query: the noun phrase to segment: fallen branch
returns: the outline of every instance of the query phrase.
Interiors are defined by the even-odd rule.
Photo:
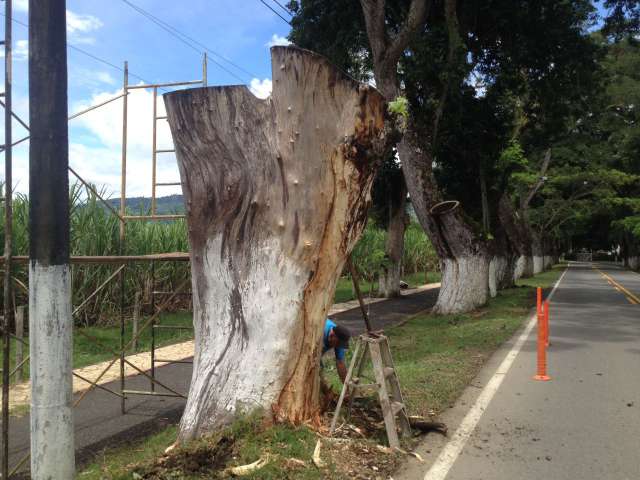
[[[269,462],[269,455],[267,455],[250,464],[239,466],[229,468],[228,471],[231,475],[236,476],[246,476],[266,466]]]
[[[312,458],[313,461],[317,468],[324,468],[327,464],[322,460],[320,456],[321,446],[321,441],[322,440],[318,439],[316,444]]]

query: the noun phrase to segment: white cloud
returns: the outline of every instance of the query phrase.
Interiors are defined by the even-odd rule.
[[[266,46],[270,48],[270,47],[277,46],[283,46],[290,45],[291,43],[288,39],[282,36],[276,35],[278,34],[273,34],[270,41],[266,43]]]
[[[72,36],[79,33],[87,33],[101,28],[103,24],[100,19],[91,15],[77,14],[71,10],[67,10],[67,32],[69,36]]]
[[[120,188],[121,150],[122,140],[122,100],[118,100],[85,114],[70,123],[70,163],[83,178],[100,186],[104,185],[111,194],[119,196]],[[151,91],[137,89],[131,91],[128,98],[127,147],[127,196],[151,196],[152,124],[153,97]],[[157,155],[157,182],[180,182],[175,155],[171,153],[162,153]],[[173,149],[173,143],[166,120],[159,120],[157,132],[157,149]],[[102,102],[120,94],[121,90],[100,93],[92,96],[88,101],[74,104],[72,110],[74,112]],[[157,195],[162,196],[181,192],[179,185],[170,187],[158,187]],[[158,98],[157,116],[166,116],[162,99]]]
[[[14,42],[12,53],[12,57],[14,61],[23,61],[28,59],[28,40],[18,40]],[[5,58],[5,51],[3,47],[0,51],[0,58]]]
[[[94,70],[87,68],[80,67],[76,65],[70,65],[69,72],[69,79],[70,89],[76,86],[89,88],[93,91],[103,91],[107,86],[111,87],[117,85],[119,83],[110,72],[99,70]]]
[[[13,0],[13,9],[17,11],[26,12],[28,11],[28,6],[29,0]]]
[[[272,89],[272,81],[266,78],[262,80],[257,78],[253,78],[250,83],[249,89],[255,96],[259,98],[264,99],[270,96]]]

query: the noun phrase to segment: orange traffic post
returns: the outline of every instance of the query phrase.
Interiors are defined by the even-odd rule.
[[[542,313],[542,289],[541,287],[537,287],[537,313],[538,317],[540,317]]]
[[[543,315],[544,319],[545,339],[545,347],[548,347],[550,343],[549,342],[549,301],[545,299],[544,306],[544,311]]]
[[[538,330],[537,353],[537,373],[534,377],[535,380],[546,381],[550,380],[550,378],[547,374],[546,370],[547,368],[545,338],[545,325],[544,314],[538,314]]]

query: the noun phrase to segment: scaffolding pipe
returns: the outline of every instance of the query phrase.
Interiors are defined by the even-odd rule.
[[[151,208],[151,215],[156,215],[156,197],[157,175],[157,118],[156,120],[157,112],[157,95],[158,87],[153,87],[153,106],[152,113],[153,117],[152,132],[152,185]]]
[[[185,252],[175,252],[173,253],[159,254],[137,255],[111,256],[71,256],[70,259],[72,264],[116,264],[142,262],[155,261],[189,261],[189,254]],[[12,256],[12,263],[26,264],[29,260],[29,256]],[[4,264],[4,257],[0,257],[0,264]]]
[[[117,96],[93,106],[87,108],[74,114],[67,119],[71,120],[76,118],[87,113],[100,107],[110,103],[124,96],[124,93]],[[30,135],[28,135],[11,144],[12,147],[17,145],[25,141],[30,139]],[[4,150],[5,145],[0,146],[0,151]],[[27,129],[28,129],[28,125],[22,124]]]
[[[120,213],[119,250],[120,255],[124,255],[126,223],[124,219],[126,212],[126,195],[127,139],[128,96],[124,94],[123,101],[122,144],[121,181]],[[124,340],[125,331],[124,316],[125,288],[125,271],[121,270],[119,274],[120,296],[120,363],[120,387],[121,393],[125,388],[125,363]],[[123,92],[128,94],[128,62],[124,61]],[[126,395],[121,396],[121,413],[125,414]]]
[[[29,162],[29,231],[30,253],[29,276],[30,371],[32,391],[31,398],[31,477],[36,480],[66,480],[75,477],[75,459],[72,402],[72,340],[71,277],[69,257],[69,212],[67,72],[66,27],[66,0],[29,0],[29,123],[31,131]]]
[[[11,289],[12,245],[12,125],[11,117],[12,99],[12,0],[5,0],[5,7],[5,112],[5,136],[4,140],[5,148],[5,234],[4,251],[3,332],[3,357],[2,362],[3,368],[2,377],[3,381],[2,390],[2,478],[8,478],[9,472],[9,407],[10,329],[13,310],[11,303],[12,295]]]

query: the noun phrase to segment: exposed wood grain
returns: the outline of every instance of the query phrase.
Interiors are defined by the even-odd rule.
[[[188,403],[181,425],[181,439],[196,436],[231,419],[240,408],[264,407],[293,422],[303,422],[319,412],[319,362],[322,328],[344,261],[364,228],[374,174],[390,142],[384,98],[372,87],[356,82],[334,68],[323,57],[295,47],[272,47],[273,96],[260,101],[244,86],[212,87],[173,92],[164,96],[181,175],[189,232],[193,281],[196,346],[194,370]]]

